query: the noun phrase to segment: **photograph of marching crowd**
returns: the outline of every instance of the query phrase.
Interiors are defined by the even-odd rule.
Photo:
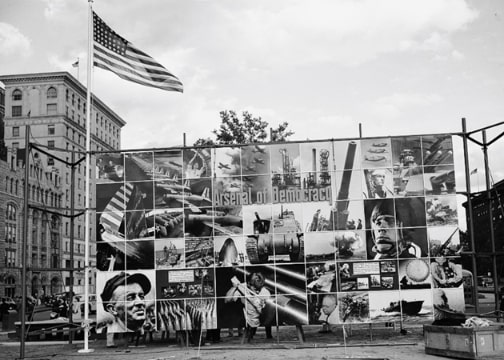
[[[190,329],[245,328],[250,339],[259,326],[322,324],[324,331],[337,324],[433,318],[435,306],[446,306],[458,311],[464,308],[460,256],[461,246],[458,234],[452,139],[448,134],[368,139],[208,148],[193,148],[97,154],[97,274],[98,323],[105,324],[109,332],[137,331],[139,327],[155,328],[162,331]]]

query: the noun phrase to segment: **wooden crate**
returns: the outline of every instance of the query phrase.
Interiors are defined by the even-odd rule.
[[[425,352],[428,354],[465,359],[479,359],[491,357],[500,358],[504,358],[504,325],[496,325],[485,327],[471,328],[467,328],[455,326],[440,326],[424,325]]]

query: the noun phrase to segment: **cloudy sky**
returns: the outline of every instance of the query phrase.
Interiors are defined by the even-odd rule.
[[[94,69],[93,91],[127,122],[122,134],[123,148],[167,147],[181,144],[185,132],[188,145],[201,137],[211,136],[211,131],[220,125],[220,110],[248,111],[275,125],[288,120],[296,140],[358,137],[361,123],[364,136],[378,136],[461,132],[461,117],[466,117],[469,131],[504,121],[504,1],[498,0],[274,0],[136,0],[95,0],[92,7],[114,30],[164,65],[184,83],[184,93],[167,92],[130,83],[105,70]],[[0,5],[0,74],[12,74],[55,71],[68,71],[86,84],[88,4],[86,0],[1,0]],[[499,140],[489,148],[490,165],[495,182],[504,178],[504,164],[499,158],[504,140]],[[480,169],[472,185],[484,189],[482,153],[478,146],[471,146],[470,167]],[[457,178],[463,179],[463,160],[460,152]],[[489,140],[504,130],[499,127],[488,135]],[[79,72],[70,65],[78,59],[80,63]],[[461,147],[457,136],[456,147]]]

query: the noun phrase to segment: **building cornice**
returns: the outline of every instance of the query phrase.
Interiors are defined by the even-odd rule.
[[[25,74],[0,75],[0,81],[4,83],[6,86],[16,84],[29,84],[35,82],[46,82],[51,83],[58,82],[65,82],[78,91],[85,97],[87,92],[87,88],[68,72],[64,71],[64,72],[37,73]],[[92,93],[92,104],[111,119],[118,123],[120,127],[122,127],[127,124],[123,119],[104,103],[96,96]]]

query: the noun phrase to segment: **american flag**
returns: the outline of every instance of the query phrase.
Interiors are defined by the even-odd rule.
[[[94,64],[96,66],[111,71],[123,79],[135,82],[140,84],[165,90],[183,92],[183,86],[179,79],[151,57],[134,46],[115,32],[93,11]]]

